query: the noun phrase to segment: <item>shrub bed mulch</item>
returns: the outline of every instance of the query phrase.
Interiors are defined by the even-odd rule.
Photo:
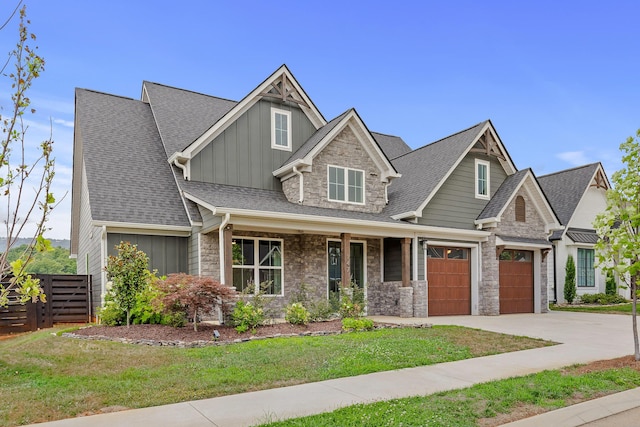
[[[163,325],[151,325],[109,326],[92,326],[79,329],[73,332],[63,333],[65,337],[96,340],[109,340],[125,343],[160,346],[195,347],[245,342],[253,340],[280,337],[330,335],[343,333],[341,320],[332,320],[324,322],[314,322],[307,325],[294,325],[287,323],[278,323],[258,327],[255,332],[249,331],[240,334],[231,326],[202,323],[198,325],[198,331],[193,330],[192,324],[179,328]],[[375,323],[374,327],[378,329],[398,327],[398,325]],[[214,330],[218,330],[219,338],[214,340]],[[419,324],[414,327],[430,327],[430,324]]]

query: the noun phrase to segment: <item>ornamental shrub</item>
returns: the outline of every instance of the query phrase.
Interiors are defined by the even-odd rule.
[[[254,305],[250,302],[238,301],[232,313],[232,320],[236,330],[240,333],[250,330],[255,333],[257,327],[263,323],[265,319],[264,310],[261,308]]]
[[[611,295],[603,293],[598,293],[596,294],[585,294],[580,296],[580,301],[585,304],[599,304],[604,305],[626,303],[627,301],[625,298],[617,294]]]
[[[363,331],[374,330],[374,323],[371,319],[363,318],[342,318],[342,329],[345,331],[357,331],[355,332]]]
[[[566,262],[565,271],[564,293],[564,297],[566,301],[571,305],[576,297],[576,269],[574,259],[572,255],[569,255]]]
[[[293,303],[286,306],[285,319],[286,321],[292,324],[301,325],[305,325],[309,323],[310,318],[310,314],[308,310],[300,303]]]
[[[352,283],[348,286],[340,286],[340,303],[339,312],[340,318],[358,318],[362,316],[365,310],[364,293],[364,289],[360,287],[355,283]]]
[[[612,270],[607,270],[606,281],[606,292],[604,292],[608,295],[616,295],[617,293],[617,286],[614,273]]]

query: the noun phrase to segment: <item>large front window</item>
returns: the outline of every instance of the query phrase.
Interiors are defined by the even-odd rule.
[[[577,252],[578,256],[576,285],[579,287],[594,287],[595,285],[594,253],[594,249],[588,249],[578,248]]]
[[[240,292],[255,294],[261,291],[268,295],[282,295],[282,275],[283,271],[282,252],[282,240],[251,238],[243,237],[241,238],[233,238],[232,246],[233,262],[233,285]]]
[[[364,171],[360,170],[345,168],[334,166],[328,166],[328,200],[335,201],[364,204]]]

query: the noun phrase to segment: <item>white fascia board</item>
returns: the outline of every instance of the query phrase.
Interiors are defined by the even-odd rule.
[[[303,159],[296,159],[295,161],[288,164],[276,170],[272,173],[275,177],[280,178],[283,180],[293,175],[294,175],[293,170],[294,167],[301,167],[305,168],[311,166],[311,164]]]
[[[400,220],[413,219],[422,217],[422,211],[408,211],[410,212],[406,212],[399,214],[397,214],[390,217],[395,220]]]
[[[474,220],[474,224],[480,229],[481,229],[485,226],[491,227],[495,227],[500,223],[500,219],[497,217],[490,217],[492,218],[487,218],[480,220]]]
[[[106,227],[108,232],[137,233],[174,236],[189,236],[192,230],[192,226],[172,226],[157,224],[149,224],[133,223],[109,221],[92,221],[92,225],[98,227]]]
[[[355,110],[352,110],[348,116],[348,118],[353,120],[357,125],[360,131],[361,136],[365,137],[367,143],[361,142],[363,146],[369,155],[374,161],[380,170],[385,174],[385,178],[394,178],[402,176],[395,169],[370,133],[362,120]],[[355,127],[352,129],[356,135],[359,135]]]
[[[317,129],[327,123],[320,113],[315,107],[302,88],[294,78],[284,64],[262,83],[246,96],[223,117],[214,124],[183,151],[183,155],[190,159],[200,151],[240,116],[261,99],[261,94],[283,74],[295,87],[310,107],[308,109],[301,106],[302,111],[309,110],[307,116]]]

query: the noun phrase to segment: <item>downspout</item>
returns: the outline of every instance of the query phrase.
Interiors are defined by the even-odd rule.
[[[300,177],[299,194],[299,199],[298,204],[302,204],[304,200],[304,178],[303,173],[298,170],[296,165],[293,168],[293,172]]]
[[[225,284],[225,264],[224,241],[224,229],[228,224],[230,220],[230,214],[226,213],[223,220],[220,225],[219,230],[219,251],[220,257],[219,255],[220,263],[219,261],[220,269],[220,283]]]
[[[101,293],[101,306],[104,306],[105,302],[105,296],[106,292],[107,280],[106,266],[105,261],[107,257],[107,235],[106,226],[103,224],[101,232],[101,259],[100,263],[101,265],[101,285],[100,289]]]
[[[384,188],[385,204],[387,204],[389,203],[388,192],[388,187],[391,183],[390,181],[386,181],[388,182],[384,183]]]
[[[185,165],[180,163],[178,159],[178,157],[176,157],[173,162],[175,166],[176,166],[182,170],[183,174],[183,178],[188,181],[189,179],[189,177],[187,175],[187,170]]]
[[[553,290],[554,304],[558,304],[557,293],[557,258],[556,245],[554,244],[552,245],[553,259]]]

